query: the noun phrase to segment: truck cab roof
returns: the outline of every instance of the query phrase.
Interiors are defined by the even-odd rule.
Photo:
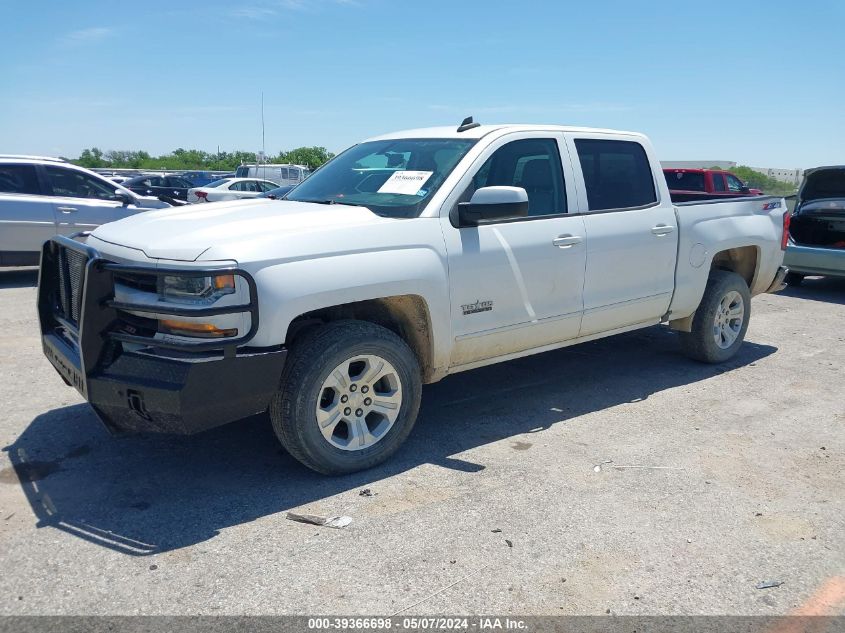
[[[519,124],[492,124],[488,125],[481,125],[459,132],[458,127],[450,126],[433,127],[404,130],[369,138],[365,142],[380,140],[416,138],[463,138],[478,139],[495,132],[514,132],[547,131],[578,133],[624,135],[645,138],[643,134],[634,132],[597,128],[555,125]]]

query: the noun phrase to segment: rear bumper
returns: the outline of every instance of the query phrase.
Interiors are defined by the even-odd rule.
[[[790,272],[788,268],[784,266],[780,266],[773,281],[769,287],[766,291],[768,293],[774,293],[784,289],[786,285],[785,279],[788,273]]]
[[[44,246],[39,282],[38,308],[44,354],[68,385],[74,386],[90,404],[107,428],[113,432],[194,433],[265,411],[278,387],[287,352],[284,348],[261,349],[238,346],[250,339],[257,325],[257,313],[250,333],[236,341],[182,345],[127,334],[119,329],[121,304],[114,303],[112,271],[93,249],[65,238],[56,238]],[[59,255],[60,249],[70,249],[85,262],[81,276],[70,284],[68,257]],[[235,306],[245,311],[253,307],[253,301],[247,306]],[[63,292],[69,294],[65,300],[55,295]],[[57,266],[65,266],[60,276]]]
[[[784,263],[792,272],[809,275],[836,276],[845,276],[845,249],[804,246],[790,243],[785,254]]]

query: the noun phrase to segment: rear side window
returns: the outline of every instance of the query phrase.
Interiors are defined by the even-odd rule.
[[[656,203],[657,199],[650,165],[644,149],[639,143],[627,141],[587,139],[576,139],[575,143],[584,177],[590,211],[641,207]]]
[[[712,174],[714,191],[717,192],[722,192],[726,191],[726,187],[723,174]]]
[[[668,171],[664,173],[669,190],[697,191],[702,192],[706,191],[704,172],[686,172],[678,171],[676,172]]]
[[[36,169],[34,165],[18,165],[2,164],[0,167],[0,193],[27,194],[33,194],[37,195],[41,193],[37,178]]]

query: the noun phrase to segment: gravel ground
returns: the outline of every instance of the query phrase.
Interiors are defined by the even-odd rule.
[[[255,418],[192,437],[110,437],[73,389],[66,387],[41,354],[35,310],[35,272],[0,270],[0,404],[0,614],[458,614],[785,614],[821,594],[827,612],[842,613],[844,592],[830,589],[845,572],[845,479],[845,281],[808,280],[803,287],[756,298],[746,344],[738,356],[724,366],[699,365],[679,355],[675,335],[659,327],[457,375],[425,388],[420,419],[410,441],[388,465],[357,475],[327,479],[303,469],[280,449],[266,419]],[[353,517],[352,525],[340,531],[286,520],[287,510]],[[758,582],[783,581],[777,588],[755,589]]]

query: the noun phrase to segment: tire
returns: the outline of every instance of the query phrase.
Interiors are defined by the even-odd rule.
[[[691,333],[681,332],[681,345],[685,354],[698,361],[709,363],[721,363],[734,356],[742,344],[750,318],[750,292],[744,279],[736,273],[720,270],[711,271],[701,302],[692,320]],[[737,319],[736,312],[738,306],[742,315]],[[725,309],[734,309],[732,314],[724,313]]]
[[[325,475],[339,475],[367,469],[383,462],[395,453],[411,432],[417,417],[421,395],[421,372],[416,356],[402,339],[388,329],[368,322],[347,320],[333,322],[310,330],[295,341],[288,355],[279,390],[271,402],[269,411],[274,431],[285,449],[296,459],[309,468]]]
[[[804,279],[804,275],[799,273],[789,272],[785,277],[785,283],[790,286],[800,286]]]

